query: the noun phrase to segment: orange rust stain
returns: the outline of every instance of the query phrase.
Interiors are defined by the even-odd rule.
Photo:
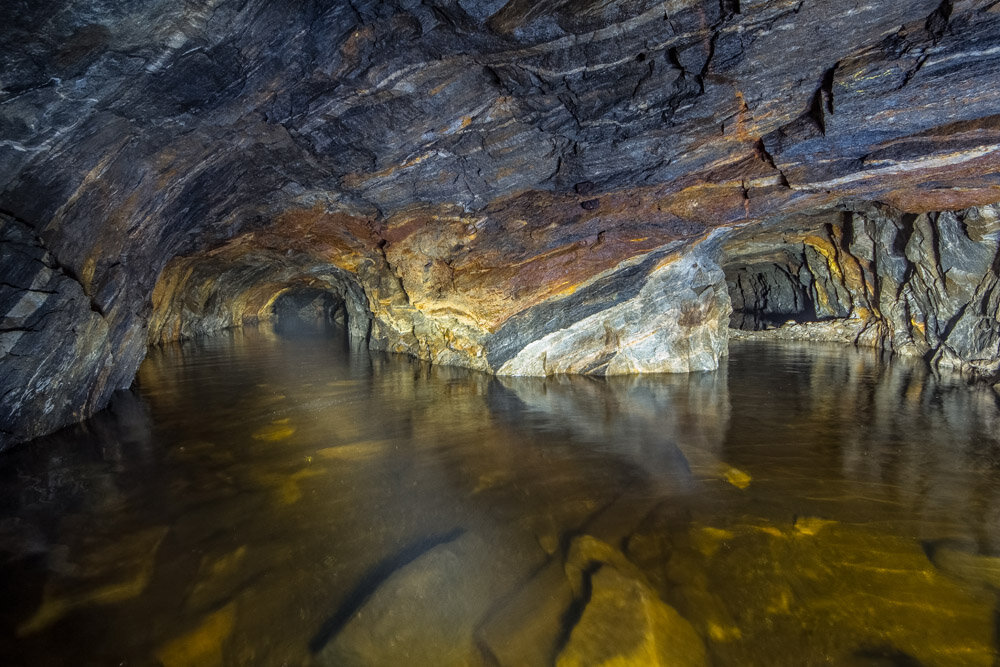
[[[736,128],[736,139],[742,142],[748,142],[753,140],[747,128],[751,116],[749,108],[741,91],[737,90],[735,94],[738,107],[737,123]]]
[[[944,188],[928,190],[922,190],[911,188],[900,189],[891,191],[885,196],[885,200],[894,207],[908,213],[926,213],[944,210],[955,210],[967,208],[974,206],[983,206],[1000,201],[1000,186],[989,186],[980,188]]]
[[[667,198],[663,205],[666,210],[682,219],[696,221],[713,226],[744,217],[744,191],[739,183],[723,184],[705,183],[691,186]]]
[[[504,167],[499,169],[498,169],[495,175],[495,180],[499,181],[504,179],[516,173],[516,169],[512,167]]]

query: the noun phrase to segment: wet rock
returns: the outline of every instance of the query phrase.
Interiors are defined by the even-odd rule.
[[[61,267],[55,258],[25,224],[7,216],[0,215],[0,360],[0,377],[4,378],[0,401],[0,450],[7,444],[40,435],[78,420],[96,407],[105,405],[114,391],[130,384],[131,378],[124,379],[113,369],[118,354],[128,352],[113,349],[108,320],[85,292],[82,285]]]
[[[556,659],[556,665],[563,667],[578,665],[708,665],[704,643],[688,622],[641,583],[621,573],[613,567],[605,566],[590,577],[591,594],[586,606],[565,647]]]
[[[524,553],[516,553],[516,546],[489,542],[471,532],[454,540],[438,545],[392,574],[373,591],[316,656],[320,664],[337,665],[398,664],[481,664],[483,660],[475,642],[475,631],[490,609],[513,590],[518,583],[525,580],[535,563],[525,562]]]
[[[617,306],[604,302],[595,313],[586,287],[564,302],[544,308],[562,321],[560,329],[541,335],[553,325],[547,323],[542,331],[537,331],[531,318],[520,318],[506,326],[517,331],[497,333],[498,340],[490,359],[501,375],[548,375],[562,373],[596,373],[612,375],[646,372],[683,372],[714,369],[725,352],[729,301],[721,270],[705,257],[694,253],[681,258],[671,258],[651,271],[646,281],[634,295],[624,294]],[[511,356],[508,336],[534,339]],[[573,315],[577,308],[581,311],[578,320]]]
[[[778,324],[776,328],[754,334],[736,333],[736,337],[770,337],[786,339],[839,341],[883,348],[897,353],[930,358],[936,366],[956,368],[975,378],[993,379],[1000,371],[1000,320],[997,315],[1000,276],[997,272],[1000,226],[997,209],[989,206],[954,212],[909,215],[873,205],[862,211],[814,220],[812,232],[802,221],[786,224],[779,238],[734,239],[726,250],[729,285],[739,309],[732,323],[742,329],[758,330]],[[784,291],[798,289],[796,300],[783,297]],[[788,315],[789,322],[774,322]]]

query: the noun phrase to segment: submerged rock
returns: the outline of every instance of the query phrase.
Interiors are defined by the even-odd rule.
[[[967,582],[993,589],[1000,592],[1000,557],[980,554],[959,545],[942,541],[925,543],[925,549],[929,558],[934,565],[945,574]]]
[[[554,558],[487,616],[476,632],[476,640],[493,661],[503,666],[544,667],[551,665],[564,629],[564,618],[573,604],[574,594],[559,558]]]
[[[629,554],[641,565],[654,568],[659,585],[668,591],[667,597],[696,628],[705,630],[711,659],[724,664],[755,662],[786,664],[781,656],[795,656],[794,663],[854,664],[870,653],[907,656],[920,664],[992,665],[995,655],[992,622],[996,596],[965,586],[931,566],[917,542],[859,526],[812,518],[800,518],[792,525],[777,525],[765,522],[729,525],[725,528],[693,525],[688,535],[675,534],[665,554],[651,524],[630,540]],[[986,560],[956,558],[955,568],[981,578]],[[955,554],[942,552],[942,564]]]
[[[144,592],[152,576],[157,550],[169,530],[165,527],[154,527],[120,539],[104,536],[101,541],[88,545],[81,554],[70,554],[61,574],[57,574],[46,584],[40,606],[33,616],[18,626],[17,633],[22,636],[41,631],[70,613],[94,606],[109,605],[136,598]]]
[[[237,608],[235,603],[231,603],[208,615],[200,625],[186,634],[172,640],[156,651],[156,657],[164,667],[183,667],[191,665],[200,665],[206,667],[220,667],[226,664],[225,645],[234,629]]]
[[[492,543],[473,533],[467,533],[454,540],[436,546],[393,573],[374,590],[335,633],[316,656],[319,663],[326,665],[369,665],[373,664],[448,665],[484,664],[475,640],[475,631],[489,610],[507,595],[518,581],[524,581],[538,561],[529,557],[531,551],[518,553],[514,545]]]
[[[590,577],[591,594],[578,623],[573,629],[566,646],[555,661],[558,667],[609,665],[642,665],[670,667],[700,666],[708,664],[704,645],[692,626],[672,608],[660,600],[655,593],[636,580],[621,573],[612,566],[604,566]]]

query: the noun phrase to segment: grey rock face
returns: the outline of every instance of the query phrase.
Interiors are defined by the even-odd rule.
[[[114,391],[132,384],[131,374],[121,369],[141,360],[145,353],[144,337],[130,338],[128,332],[116,331],[113,322],[85,292],[80,283],[58,264],[26,225],[6,216],[0,216],[0,264],[4,270],[0,288],[0,374],[3,378],[3,392],[0,396],[0,436],[5,440],[24,440],[74,422],[105,405]]]
[[[778,338],[839,339],[887,349],[902,354],[923,356],[938,366],[959,368],[975,378],[994,379],[1000,371],[1000,312],[997,294],[1000,241],[1000,211],[994,205],[961,211],[914,215],[901,214],[882,207],[867,207],[864,211],[831,217],[816,231],[786,227],[781,241],[775,240],[772,255],[757,254],[747,243],[736,240],[728,247],[730,290],[738,295],[738,315],[733,322],[743,329],[762,329],[761,321],[773,312],[772,286],[765,281],[748,282],[746,276],[784,276],[784,284],[806,289],[806,306],[795,313],[811,311],[814,315],[803,319],[819,324],[791,324],[773,332]]]
[[[681,257],[667,256],[652,264],[644,283],[634,295],[626,295],[618,304],[607,298],[597,302],[602,306],[597,312],[577,320],[568,319],[562,327],[540,336],[547,328],[524,327],[522,333],[534,334],[535,339],[494,370],[501,375],[540,376],[563,373],[618,375],[646,372],[684,372],[716,369],[727,348],[727,321],[730,305],[723,273],[706,250],[693,250]],[[572,311],[572,306],[557,302],[551,305],[565,316]],[[585,286],[581,291],[587,299]]]

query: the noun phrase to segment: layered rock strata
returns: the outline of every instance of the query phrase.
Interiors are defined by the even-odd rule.
[[[325,289],[344,303],[355,335],[369,334],[373,346],[436,361],[505,373],[628,372],[712,368],[725,349],[726,292],[718,258],[709,252],[726,234],[831,211],[866,211],[870,201],[892,207],[889,218],[957,210],[999,202],[1000,13],[992,0],[877,2],[854,6],[804,1],[651,0],[508,2],[465,0],[324,1],[282,5],[255,0],[203,0],[181,4],[152,0],[113,7],[88,0],[63,0],[41,6],[19,3],[5,20],[0,82],[0,209],[5,215],[4,248],[17,248],[22,234],[75,295],[46,300],[60,315],[31,323],[37,342],[0,357],[0,415],[5,443],[32,437],[89,414],[134,376],[145,340],[166,340],[267,317],[276,297],[302,289]],[[7,340],[19,331],[29,271],[5,260],[1,286]],[[961,362],[979,366],[991,343],[970,333],[975,343],[947,346]],[[937,293],[926,307],[960,308],[964,298]],[[924,316],[948,322],[955,314],[923,309]],[[938,350],[947,324],[924,343]],[[875,220],[870,235],[879,237],[891,222]]]
[[[932,214],[904,214],[873,205],[860,212],[848,212],[785,224],[779,229],[733,239],[727,249],[729,283],[734,302],[733,322],[737,327],[777,338],[839,340],[887,349],[895,353],[922,356],[940,367],[956,367],[975,377],[1000,380],[1000,209],[994,206]]]

